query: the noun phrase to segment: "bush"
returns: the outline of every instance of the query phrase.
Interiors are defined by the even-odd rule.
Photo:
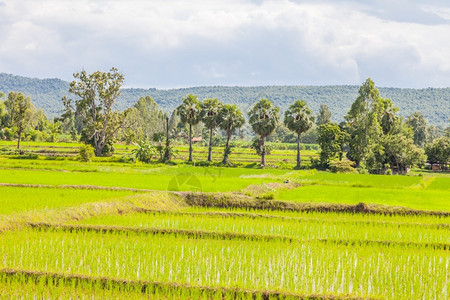
[[[33,130],[29,130],[27,133],[27,139],[31,140],[32,141],[41,141],[42,139],[42,133],[41,131]]]
[[[80,146],[79,151],[79,157],[80,161],[86,162],[90,162],[94,156],[95,155],[94,150],[94,149],[91,145],[85,144],[84,144]]]
[[[286,161],[284,160],[283,160],[279,162],[278,167],[278,168],[283,169],[293,169],[293,166]]]
[[[153,157],[156,153],[156,149],[147,142],[142,140],[135,144],[138,148],[137,149],[133,149],[132,152],[135,156],[136,160],[145,163],[150,163]]]
[[[358,173],[358,171],[352,166],[353,162],[349,161],[331,161],[330,164],[330,168],[331,172],[336,173]]]
[[[7,138],[5,139],[9,141],[13,140],[16,132],[14,128],[10,128],[7,127],[3,128],[3,135]]]

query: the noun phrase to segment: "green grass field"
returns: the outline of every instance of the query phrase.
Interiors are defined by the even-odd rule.
[[[119,158],[130,153],[130,146],[118,145],[117,157],[96,159],[88,164],[66,155],[77,150],[78,144],[64,143],[23,143],[40,156],[23,159],[9,152],[14,143],[0,142],[0,149],[8,148],[0,157],[0,298],[93,299],[341,299],[450,299],[450,175],[429,173],[417,169],[409,176],[346,174],[274,168],[261,169],[244,163],[241,167],[205,167],[183,164],[180,159],[176,165],[129,163]],[[274,166],[284,159],[295,161],[295,150],[276,150],[271,157]],[[251,163],[259,159],[247,149],[240,149],[242,156],[234,159]],[[200,162],[207,152],[200,147],[196,156]],[[303,155],[317,156],[317,151],[304,151]],[[364,210],[355,210],[359,203],[364,203]],[[220,157],[222,149],[215,149],[215,156]]]

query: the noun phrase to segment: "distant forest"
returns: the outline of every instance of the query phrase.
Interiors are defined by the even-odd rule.
[[[243,112],[247,112],[256,101],[262,98],[270,98],[283,112],[296,99],[305,100],[316,115],[321,104],[327,105],[333,113],[332,120],[339,123],[348,111],[351,105],[358,95],[359,86],[344,85],[346,86],[282,86],[236,87],[217,86],[174,89],[165,90],[155,89],[142,89],[128,88],[122,90],[122,94],[116,103],[116,109],[121,110],[131,107],[142,97],[149,95],[155,100],[163,111],[170,112],[180,104],[183,97],[190,93],[197,95],[200,100],[206,98],[217,98],[224,103],[237,104]],[[422,113],[430,124],[444,127],[448,126],[450,115],[450,88],[403,89],[399,88],[388,88],[378,87],[382,97],[391,99],[400,110],[399,114],[406,117],[417,111]],[[58,79],[42,79],[30,78],[0,73],[0,90],[6,94],[12,91],[20,91],[31,98],[33,103],[38,109],[42,108],[45,114],[50,118],[59,116],[64,108],[61,99],[65,95],[71,97],[68,92],[69,83]]]

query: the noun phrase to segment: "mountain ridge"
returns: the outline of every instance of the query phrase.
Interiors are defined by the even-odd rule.
[[[117,102],[115,108],[121,110],[134,105],[140,98],[147,95],[153,97],[163,111],[170,112],[181,103],[181,98],[190,93],[197,95],[199,99],[210,98],[217,98],[225,103],[237,104],[244,112],[248,111],[254,102],[263,97],[269,98],[284,111],[296,99],[305,100],[316,114],[321,104],[327,104],[333,113],[333,121],[341,122],[358,94],[359,85],[335,85],[313,86],[289,85],[269,85],[267,86],[203,86],[165,89],[149,88],[123,88],[122,93]],[[448,126],[450,115],[450,88],[424,88],[420,89],[406,88],[378,87],[382,97],[393,99],[395,105],[400,109],[399,114],[406,117],[416,111],[422,112],[430,124],[446,127]],[[20,91],[31,97],[32,101],[37,108],[41,108],[48,117],[55,117],[61,114],[63,107],[61,100],[62,96],[68,96],[69,83],[57,78],[39,79],[4,73],[0,73],[0,90],[6,94],[12,91]]]

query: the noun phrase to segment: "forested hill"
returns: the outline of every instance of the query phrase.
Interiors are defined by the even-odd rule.
[[[237,104],[245,113],[257,99],[264,97],[273,100],[283,111],[296,99],[305,100],[314,112],[318,112],[320,104],[326,104],[333,113],[333,121],[341,121],[358,95],[359,86],[279,86],[237,87],[213,86],[211,87],[197,87],[165,90],[155,89],[123,89],[121,97],[117,102],[116,108],[121,110],[131,106],[141,97],[149,95],[154,98],[164,111],[170,111],[180,104],[181,98],[190,93],[197,95],[199,99],[210,98],[217,98],[225,103]],[[383,98],[391,98],[400,109],[400,115],[407,116],[416,111],[420,111],[427,119],[429,123],[435,125],[448,126],[450,115],[450,88],[404,89],[378,87]],[[61,98],[65,95],[69,96],[68,91],[68,83],[58,79],[40,79],[23,77],[0,73],[0,90],[6,94],[10,91],[21,91],[30,97],[37,108],[42,108],[49,117],[58,116],[63,108]]]

